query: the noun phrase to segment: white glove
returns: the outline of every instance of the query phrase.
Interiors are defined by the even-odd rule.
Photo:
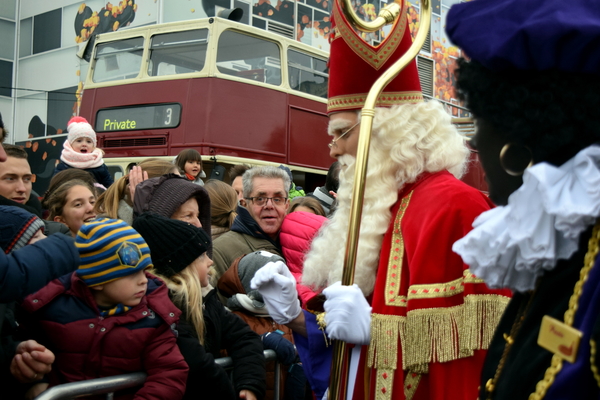
[[[339,282],[336,283],[326,288],[323,292],[327,299],[324,303],[326,330],[329,337],[333,339],[341,340],[347,343],[362,345],[368,345],[370,341],[371,308],[359,287],[355,284],[351,286],[344,286]]]
[[[301,308],[296,287],[296,280],[283,262],[279,261],[268,263],[257,271],[251,281],[251,288],[257,290],[261,294],[270,314],[274,321],[280,324],[287,324],[296,318],[301,312]]]

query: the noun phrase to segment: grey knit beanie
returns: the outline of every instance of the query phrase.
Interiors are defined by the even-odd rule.
[[[285,262],[283,258],[277,255],[264,250],[260,250],[253,253],[247,254],[241,259],[238,265],[238,275],[246,293],[250,298],[259,302],[262,303],[263,301],[262,295],[257,290],[253,290],[250,286],[250,282],[258,270],[265,266],[267,263],[280,261]]]
[[[137,216],[145,212],[149,212],[160,215],[167,218],[171,218],[178,208],[189,199],[193,197],[197,199],[199,210],[199,218],[203,230],[211,237],[210,199],[207,191],[201,186],[187,180],[176,174],[167,174],[159,177],[148,179],[137,185],[134,196],[134,214]],[[209,256],[212,252],[213,251],[209,251]]]

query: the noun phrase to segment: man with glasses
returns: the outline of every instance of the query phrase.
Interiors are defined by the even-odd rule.
[[[230,231],[222,235],[213,242],[213,257],[215,272],[211,278],[211,284],[216,288],[218,280],[236,258],[255,251],[262,250],[282,256],[279,244],[279,231],[289,206],[288,193],[291,182],[287,173],[282,169],[268,166],[254,167],[246,171],[242,177],[243,191],[243,198],[237,208],[237,215]]]
[[[478,378],[491,336],[508,301],[507,291],[491,291],[469,271],[468,267],[452,249],[453,243],[468,233],[475,218],[492,206],[486,195],[458,180],[466,170],[469,151],[442,104],[434,100],[423,101],[416,63],[410,63],[386,88],[376,102],[353,286],[339,286],[343,271],[360,127],[360,112],[369,89],[380,75],[407,51],[412,41],[405,21],[398,21],[377,49],[363,42],[346,20],[340,2],[336,1],[333,7],[328,100],[330,155],[342,164],[336,211],[314,240],[304,262],[302,283],[324,292],[324,313],[314,314],[300,309],[293,279],[285,264],[266,266],[257,272],[252,284],[262,295],[274,320],[294,330],[295,344],[312,387],[319,399],[328,386],[331,351],[328,340],[335,339],[354,345],[349,358],[350,374],[345,386],[354,399],[422,400],[473,399],[477,397]]]

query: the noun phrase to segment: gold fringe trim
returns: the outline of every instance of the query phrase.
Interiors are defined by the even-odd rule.
[[[377,314],[372,314],[371,333],[371,340],[368,357],[368,366],[377,369],[397,369],[399,345],[402,349],[402,368],[409,373],[423,374],[428,372],[428,365],[433,362],[446,362],[470,356],[476,350],[488,348],[497,325],[509,300],[506,296],[487,294],[485,295],[468,295],[462,305],[446,308],[435,308],[410,311],[407,317]]]
[[[464,333],[461,332],[461,348],[472,350],[488,349],[497,326],[504,311],[511,298],[499,295],[488,294],[486,295],[468,295],[465,299],[465,310],[463,323]]]
[[[403,333],[406,317],[401,316],[378,314],[372,314],[371,327],[371,342],[369,347],[367,364],[370,368],[395,370],[397,367],[399,340],[404,341]]]

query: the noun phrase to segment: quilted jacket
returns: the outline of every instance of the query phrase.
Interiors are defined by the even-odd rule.
[[[72,273],[55,280],[37,292],[27,297],[21,307],[30,314],[24,323],[31,328],[30,333],[38,342],[48,347],[57,356],[51,372],[47,377],[51,386],[59,384],[140,371],[148,375],[143,388],[115,397],[121,399],[161,399],[170,400],[182,398],[188,373],[188,367],[176,344],[176,325],[180,312],[169,299],[166,284],[148,272],[148,291],[140,303],[127,312],[104,318],[100,314],[90,290],[76,274]]]
[[[280,240],[283,256],[290,271],[298,283],[297,288],[303,308],[307,301],[317,294],[309,288],[300,284],[303,270],[303,263],[305,255],[310,248],[311,242],[318,231],[327,218],[307,212],[297,211],[287,214],[283,221],[280,233]]]

